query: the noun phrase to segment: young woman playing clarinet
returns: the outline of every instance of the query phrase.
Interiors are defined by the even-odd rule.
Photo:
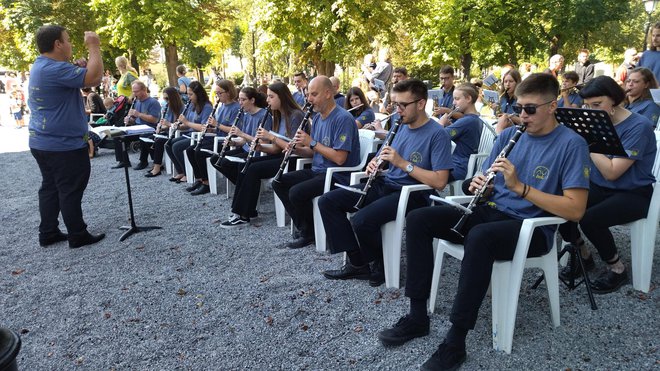
[[[660,107],[654,102],[649,89],[658,89],[658,83],[655,78],[652,71],[644,67],[638,67],[630,71],[625,82],[626,96],[624,103],[624,107],[628,110],[644,116],[650,120],[655,128],[660,115]]]
[[[348,90],[345,101],[345,109],[349,110],[355,119],[356,124],[360,130],[365,125],[371,123],[375,120],[375,116],[374,112],[370,107],[369,102],[361,89],[357,87],[353,87]]]
[[[258,215],[256,209],[261,187],[261,180],[271,178],[276,174],[282,161],[284,151],[288,145],[288,141],[282,139],[262,127],[257,131],[256,136],[260,144],[268,141],[269,145],[258,144],[254,150],[268,154],[253,158],[245,170],[238,175],[232,203],[232,210],[233,216],[220,225],[224,228],[234,228],[250,223],[250,218]],[[302,111],[294,100],[292,95],[285,83],[277,82],[268,86],[267,97],[267,102],[272,111],[273,118],[272,131],[288,138],[292,138],[301,122],[303,117]]]
[[[507,128],[514,125],[518,125],[522,123],[521,119],[516,115],[514,115],[513,107],[517,101],[515,94],[515,90],[517,86],[522,80],[519,71],[515,69],[511,69],[504,74],[502,78],[502,87],[499,105],[499,110],[501,114],[498,119],[496,130],[498,134]]]
[[[163,90],[162,94],[162,98],[166,103],[165,113],[160,122],[160,129],[155,133],[158,135],[164,135],[165,137],[154,136],[153,159],[154,164],[152,169],[145,174],[146,177],[154,177],[160,175],[162,170],[162,165],[167,139],[168,130],[171,125],[182,112],[183,110],[183,103],[177,89],[172,87],[168,87]]]

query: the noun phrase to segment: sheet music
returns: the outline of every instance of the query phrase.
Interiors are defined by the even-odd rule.
[[[497,92],[492,90],[488,90],[484,89],[483,92],[484,97],[484,101],[488,103],[499,103],[499,96]]]

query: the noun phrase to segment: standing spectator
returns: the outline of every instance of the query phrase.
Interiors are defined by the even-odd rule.
[[[628,75],[632,69],[636,67],[637,57],[637,52],[635,48],[628,48],[624,53],[624,60],[622,64],[617,68],[615,75],[615,79],[619,84],[623,88],[627,79]]]
[[[39,227],[39,242],[41,246],[47,246],[68,239],[69,247],[74,248],[95,243],[104,238],[105,234],[93,235],[88,232],[81,208],[83,194],[88,182],[91,168],[88,155],[87,140],[88,127],[80,91],[81,87],[92,87],[100,84],[103,71],[99,38],[95,32],[85,31],[84,42],[89,51],[89,61],[78,60],[75,65],[69,62],[72,56],[72,47],[69,36],[65,28],[57,25],[44,25],[36,33],[36,41],[40,55],[34,62],[31,71],[29,105],[31,109],[29,147],[41,171],[42,183],[39,193],[39,209],[41,220]],[[60,232],[58,218],[60,211],[69,235]]]
[[[556,79],[559,75],[563,67],[564,63],[564,58],[562,55],[556,54],[550,58],[549,63],[549,67],[545,70],[542,72],[552,74]]]
[[[643,53],[638,64],[638,67],[645,67],[651,70],[654,74],[657,81],[660,76],[660,50],[658,50],[660,47],[660,21],[654,24],[652,31],[651,44],[651,48]]]
[[[185,65],[180,65],[176,67],[177,80],[177,84],[179,88],[179,92],[184,103],[188,101],[189,97],[187,93],[187,89],[191,82],[191,79],[186,76],[187,71]]]
[[[120,56],[115,59],[115,64],[119,71],[121,76],[117,82],[116,86],[116,90],[118,94],[123,96],[130,97],[132,92],[131,93],[131,88],[133,81],[137,80],[138,76],[137,72],[133,67],[128,64],[128,60],[125,56]]]
[[[16,129],[20,129],[24,126],[22,102],[21,96],[19,94],[19,90],[15,90],[11,93],[10,106],[10,113],[13,117],[15,121],[16,126],[15,127]]]
[[[594,76],[594,66],[589,59],[589,54],[590,54],[588,49],[581,49],[578,54],[578,60],[575,66],[575,71],[578,75],[579,79],[578,86],[582,86],[590,81]]]

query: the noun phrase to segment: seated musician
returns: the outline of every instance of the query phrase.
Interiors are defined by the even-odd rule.
[[[314,116],[310,135],[301,130],[297,131],[291,143],[296,145],[294,153],[303,157],[313,157],[312,168],[287,173],[281,176],[278,182],[273,181],[273,188],[284,205],[287,212],[290,216],[298,234],[293,241],[284,245],[289,248],[301,248],[314,243],[313,210],[312,199],[323,194],[326,173],[326,169],[330,167],[355,166],[360,163],[360,146],[358,130],[353,117],[343,108],[337,106],[333,98],[333,91],[331,82],[329,78],[321,75],[314,78],[309,85],[308,100],[318,114]],[[342,184],[348,184],[348,174],[336,174],[332,183],[338,182]]]
[[[454,70],[452,66],[447,65],[440,68],[439,77],[442,90],[442,96],[438,102],[434,102],[434,106],[437,103],[437,107],[434,107],[433,116],[440,117],[443,115],[451,113],[450,120],[461,118],[463,114],[457,111],[452,112],[453,110],[452,103],[453,105],[453,93],[455,88],[454,83]]]
[[[162,94],[162,98],[166,103],[165,112],[160,122],[160,128],[157,128],[154,138],[152,158],[153,158],[153,167],[145,175],[145,177],[154,177],[160,175],[162,170],[162,163],[165,151],[165,145],[168,139],[169,131],[170,126],[183,111],[183,103],[177,89],[173,87],[168,87],[163,90]]]
[[[192,81],[187,89],[187,95],[189,103],[188,109],[177,118],[179,124],[177,129],[189,134],[193,131],[201,131],[203,124],[207,122],[213,108],[209,100],[208,95],[202,84],[197,81]],[[166,143],[165,148],[178,174],[174,176],[169,180],[177,183],[186,182],[184,151],[190,146],[190,138],[184,134],[179,137],[170,139]],[[201,183],[195,183],[193,188],[189,187],[185,189],[190,192],[194,191],[201,187]],[[206,190],[208,193],[208,185]]]
[[[476,87],[471,84],[463,84],[455,88],[453,95],[454,95],[453,106],[464,115],[452,123],[447,114],[443,115],[440,120],[440,124],[446,127],[446,129],[452,140],[457,144],[452,154],[452,158],[453,168],[449,177],[449,181],[460,180],[466,179],[467,171],[467,166],[471,154],[476,154],[478,151],[483,125],[475,107],[475,103],[478,97],[478,92]]]
[[[427,310],[434,265],[433,237],[464,244],[464,257],[462,261],[457,292],[450,315],[451,327],[435,353],[422,365],[422,369],[456,370],[466,358],[465,339],[469,330],[474,328],[481,304],[488,290],[494,260],[512,260],[523,219],[554,214],[575,222],[584,215],[588,191],[588,174],[589,160],[586,142],[569,128],[558,124],[554,115],[559,85],[555,77],[548,74],[532,74],[516,88],[518,101],[514,108],[528,128],[505,158],[498,155],[516,132],[516,127],[507,129],[498,137],[490,156],[484,164],[484,171],[495,171],[494,184],[486,192],[486,202],[477,205],[461,229],[464,239],[450,231],[464,213],[448,205],[428,207],[411,211],[406,220],[406,238],[407,272],[405,293],[410,299],[410,313],[401,318],[392,328],[381,331],[378,336],[385,346],[401,345],[412,339],[428,335],[430,326]],[[548,252],[554,232],[549,228],[538,228],[534,231],[529,249],[529,256],[538,256]],[[469,191],[475,193],[484,186],[485,175],[477,175],[470,182]]]
[[[230,80],[222,79],[224,80],[217,80],[214,86],[216,98],[215,115],[209,115],[207,132],[211,131],[215,131],[218,136],[224,136],[230,129],[238,113],[240,106],[236,100],[238,96],[235,86]],[[200,145],[191,146],[186,149],[186,153],[191,164],[195,178],[195,183],[200,189],[192,189],[191,194],[196,195],[206,193],[210,191],[208,177],[209,177],[206,163],[206,159],[213,156],[212,151],[214,144],[214,137],[206,135]]]
[[[569,108],[580,108],[582,105],[582,99],[579,94],[577,87],[579,77],[575,71],[566,71],[562,76],[562,81],[560,93],[560,98],[558,101],[558,107],[560,108],[564,107]]]
[[[646,117],[628,110],[621,106],[625,96],[623,89],[609,76],[599,76],[590,81],[580,92],[586,107],[606,111],[610,117],[628,157],[610,156],[591,152],[591,169],[590,188],[586,213],[579,223],[580,229],[598,252],[601,259],[607,263],[607,268],[597,277],[591,280],[591,291],[601,294],[615,291],[629,280],[625,266],[621,260],[609,227],[628,223],[646,217],[653,191],[652,185],[655,181],[652,170],[657,150],[652,124]],[[568,223],[559,227],[563,238],[579,247],[587,270],[593,269],[596,265],[577,228],[577,223]],[[560,277],[567,279],[578,274],[570,270],[570,264],[560,272]]]
[[[324,276],[329,279],[368,279],[371,286],[380,286],[384,281],[382,246],[380,227],[386,223],[395,220],[401,186],[422,183],[439,190],[443,189],[448,181],[449,171],[452,167],[450,138],[446,131],[429,118],[425,112],[428,91],[425,84],[419,80],[412,79],[397,83],[393,89],[396,93],[395,105],[401,116],[401,124],[390,146],[384,146],[378,155],[367,165],[367,173],[371,175],[377,171],[378,158],[390,164],[390,169],[385,176],[375,178],[368,192],[363,206],[349,220],[345,213],[355,211],[354,206],[362,195],[345,189],[336,189],[322,196],[319,201],[319,208],[325,228],[331,253],[347,252],[348,258],[346,262],[340,269],[324,271]],[[413,192],[408,203],[408,211],[428,205],[428,192]],[[363,183],[352,186],[358,189],[364,189]]]
[[[358,129],[360,129],[367,124],[373,122],[375,119],[374,111],[370,107],[368,101],[362,90],[358,87],[353,87],[347,91],[344,108],[350,112],[354,118]]]
[[[339,78],[332,76],[330,79],[333,85],[334,97],[335,102],[337,106],[341,107],[345,107],[346,96],[340,92],[340,86],[341,84]]]
[[[624,102],[624,107],[630,111],[644,116],[650,120],[655,128],[660,114],[660,106],[654,102],[649,89],[658,89],[658,83],[651,70],[644,67],[638,67],[631,70],[628,75],[625,85],[626,93],[626,98]]]
[[[125,126],[138,125],[148,125],[155,129],[160,118],[161,113],[160,104],[157,99],[150,97],[146,85],[142,82],[136,79],[131,85],[134,103],[124,119]],[[119,163],[112,168],[117,168],[125,166],[131,166],[126,154],[123,153],[123,147],[119,137],[113,139],[115,143],[115,157]],[[141,147],[140,160],[139,164],[134,167],[135,170],[142,170],[148,166],[149,149],[151,145],[141,141]]]
[[[306,101],[306,97],[308,86],[308,78],[304,72],[299,72],[294,74],[294,84],[296,88],[296,92],[293,93],[293,97],[296,102],[300,107],[304,106]]]
[[[241,108],[244,112],[240,124],[230,129],[226,137],[223,146],[235,146],[236,148],[231,150],[227,150],[223,159],[217,154],[211,156],[211,162],[215,168],[234,184],[237,184],[238,176],[244,164],[237,162],[233,162],[225,156],[229,156],[241,158],[246,158],[250,150],[250,144],[254,141],[260,122],[264,119],[264,128],[269,131],[272,127],[272,119],[265,108],[267,105],[266,97],[255,89],[251,87],[246,87],[240,90],[239,97],[239,103]]]
[[[513,110],[513,106],[517,103],[516,95],[515,94],[516,88],[522,81],[519,71],[515,69],[510,69],[502,75],[502,86],[499,105],[495,107],[495,110],[498,114],[498,120],[496,126],[496,132],[499,134],[505,129],[514,125],[519,125],[522,121]]]
[[[233,216],[220,225],[224,228],[234,228],[250,223],[250,218],[257,216],[257,205],[261,188],[261,180],[274,177],[278,171],[283,158],[283,151],[288,147],[288,141],[277,137],[265,128],[259,128],[255,136],[259,141],[255,151],[266,153],[266,156],[253,156],[249,163],[244,165],[244,169],[238,176],[232,202],[232,210]],[[272,131],[291,139],[302,121],[303,114],[300,108],[294,100],[291,93],[286,84],[278,81],[268,86],[267,95],[267,102],[272,111],[273,118]],[[270,146],[262,145],[269,142]]]

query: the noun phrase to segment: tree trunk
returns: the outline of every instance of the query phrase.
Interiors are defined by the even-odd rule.
[[[199,64],[195,67],[197,67],[198,81],[203,85],[205,85],[204,76],[204,72],[201,64]]]
[[[470,77],[470,72],[471,66],[473,59],[471,52],[471,39],[469,22],[468,11],[470,9],[465,9],[462,18],[462,23],[465,28],[461,32],[459,37],[460,43],[460,48],[463,53],[461,55],[461,64],[463,75],[464,81],[469,81]]]
[[[550,40],[550,50],[549,48],[550,57],[554,55],[559,53],[559,50],[562,44],[560,35],[554,35]]]
[[[516,46],[515,44],[515,40],[511,39],[508,46],[509,47],[509,51],[508,62],[513,65],[516,66],[518,65],[517,54]]]
[[[140,68],[140,67],[136,56],[134,52],[130,50],[129,49],[130,63],[133,68],[135,68],[139,76]]]
[[[168,76],[169,86],[173,87],[177,87],[177,81],[176,68],[178,65],[178,56],[176,44],[173,43],[166,46],[165,49],[165,55],[167,71]]]
[[[330,77],[334,75],[335,67],[335,63],[331,61],[321,60],[317,63],[316,68],[317,70],[319,75],[324,75]]]

